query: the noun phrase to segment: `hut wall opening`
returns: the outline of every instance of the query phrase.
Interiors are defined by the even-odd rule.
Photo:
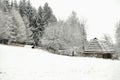
[[[107,59],[111,59],[112,57],[112,55],[110,54],[103,54],[103,58]]]

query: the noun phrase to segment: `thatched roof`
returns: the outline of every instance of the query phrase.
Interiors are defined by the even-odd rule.
[[[91,40],[85,50],[85,52],[98,52],[102,53],[100,52],[105,53],[114,53],[114,49],[112,45],[113,44],[108,43],[110,42],[105,41],[101,41],[96,38],[95,38]]]

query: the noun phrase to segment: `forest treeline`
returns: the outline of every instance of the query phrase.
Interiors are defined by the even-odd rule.
[[[0,0],[0,41],[1,43],[4,38],[4,40],[8,40],[8,44],[15,43],[17,44],[18,43],[22,44],[33,45],[37,47],[42,47],[46,49],[54,51],[55,54],[55,51],[63,50],[72,51],[76,50],[76,52],[80,52],[84,51],[85,47],[85,45],[87,44],[86,29],[85,31],[86,22],[83,20],[78,18],[76,12],[72,11],[70,16],[65,21],[63,20],[58,20],[54,14],[53,10],[52,9],[47,2],[46,4],[45,2],[44,6],[41,6],[41,4],[37,10],[33,5],[32,7],[30,0],[20,0],[19,2],[15,0]],[[116,29],[116,41],[115,48],[118,54],[119,52],[120,54],[120,23],[118,23]],[[107,40],[107,35],[106,38]]]
[[[61,20],[57,20],[57,19],[48,3],[45,3],[44,6],[39,6],[39,8],[37,9],[32,6],[30,0],[20,0],[18,3],[16,0],[12,1],[6,0],[0,0],[0,38],[2,39],[6,39],[8,40],[8,44],[14,43],[31,44],[35,46],[38,46],[43,47],[47,49],[51,49],[54,51],[64,49],[70,50],[71,49],[76,48],[80,50],[83,50],[84,43],[86,40],[86,33],[84,27],[85,29],[85,21],[80,21],[76,14],[77,13],[73,11],[69,17],[66,21]]]

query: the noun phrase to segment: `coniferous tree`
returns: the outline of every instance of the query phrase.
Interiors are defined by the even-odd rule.
[[[32,26],[32,35],[31,35],[33,39],[35,47],[36,46],[38,46],[40,41],[40,37],[42,36],[43,29],[44,29],[43,16],[43,11],[41,7],[39,7],[37,15],[32,16],[30,25]]]
[[[19,11],[14,8],[12,8],[11,14],[13,18],[14,24],[16,24],[17,28],[17,39],[16,37],[17,41],[16,39],[17,42],[22,42],[20,43],[26,42],[26,28],[22,18],[19,12]]]
[[[0,26],[1,31],[0,35],[4,38],[10,39],[9,40],[9,42],[14,41],[15,42],[16,41],[21,42],[25,42],[26,40],[26,33],[25,29],[27,28],[25,28],[23,20],[19,13],[18,9],[17,11],[16,2],[17,4],[16,0],[13,1],[15,2],[11,2],[11,6],[9,0],[3,0],[5,1],[1,1],[0,5],[1,3],[2,5],[0,9],[1,11],[0,15],[4,17],[2,17],[0,18],[1,24],[0,23],[1,28]]]
[[[2,8],[4,12],[9,12],[10,11],[10,7],[9,0],[3,0],[2,3]]]
[[[17,10],[18,10],[18,4],[16,0],[12,0],[11,3],[10,8],[12,9],[13,8]]]
[[[8,14],[3,14],[6,12],[3,12],[0,8],[0,23],[1,21],[0,28],[0,38],[4,39],[8,39],[11,43],[11,41],[16,41],[16,35],[17,31],[16,30],[17,28],[15,24],[14,25],[13,17],[12,16]],[[3,26],[4,26],[4,27],[3,28]]]
[[[14,0],[14,5],[15,9],[18,9],[18,4],[16,0]]]
[[[21,15],[22,16],[25,23],[27,25],[27,29],[31,29],[32,33],[31,37],[33,38],[35,45],[38,45],[39,41],[40,43],[40,38],[41,38],[44,32],[45,28],[45,26],[46,28],[48,24],[51,23],[57,22],[57,20],[55,16],[53,14],[52,10],[48,5],[46,2],[43,8],[41,6],[37,9],[39,10],[37,12],[36,10],[31,4],[29,0],[28,1],[24,0],[23,0],[21,1],[20,2],[19,7],[19,11]],[[25,22],[25,20],[24,20],[27,16],[28,22]],[[28,25],[29,23],[29,27]]]
[[[48,5],[48,3],[45,3],[44,7],[42,9],[41,5],[38,9],[37,22],[37,26],[40,31],[40,36],[42,37],[43,34],[46,26],[51,23],[57,22],[57,20],[55,16],[53,14],[52,10]]]
[[[32,39],[33,42],[37,45],[39,41],[36,41],[36,39],[39,40],[37,38],[40,36],[36,37],[37,34],[38,36],[38,30],[36,21],[37,19],[37,13],[35,8],[32,8],[31,12],[31,16],[30,14],[28,21],[29,19],[29,27],[27,29],[30,31],[28,32],[32,34],[28,34],[30,39]]]
[[[36,24],[37,22],[37,27],[39,28],[41,32],[44,30],[44,25],[46,24],[44,20],[44,13],[42,8],[41,5],[38,9],[37,19]],[[42,34],[41,35],[42,37]]]
[[[2,1],[0,0],[0,9],[2,9]]]
[[[46,24],[50,23],[57,22],[57,20],[53,13],[52,9],[51,8],[48,4],[49,3],[45,3],[43,8],[44,12],[44,20]]]
[[[26,6],[26,0],[20,0],[19,7],[19,11],[22,17],[27,15]]]
[[[36,28],[36,15],[37,13],[35,8],[31,5],[30,0],[26,1],[27,0],[24,0],[20,1],[19,7],[19,11],[23,19],[24,23],[26,27],[27,43],[31,43],[32,41],[33,35],[32,31],[35,26]]]
[[[10,6],[11,10],[12,8],[14,5],[14,4],[13,0],[11,0],[11,4]]]
[[[9,39],[9,43],[14,42],[16,42],[17,38],[17,32],[18,34],[17,29],[17,27],[14,21],[14,18],[12,18],[12,20],[13,24],[10,24],[9,27],[9,32],[10,36]]]

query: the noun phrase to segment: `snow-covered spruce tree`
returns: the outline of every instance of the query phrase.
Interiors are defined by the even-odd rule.
[[[40,45],[38,44],[41,43],[41,39],[44,33],[45,28],[49,25],[47,24],[52,24],[56,22],[57,22],[57,20],[55,16],[53,14],[52,10],[48,5],[46,2],[43,8],[41,6],[38,8],[38,12],[36,18],[36,24],[37,25],[33,26],[33,31],[32,29],[33,35],[33,39],[35,43],[35,47],[36,46]],[[35,24],[35,23],[34,22],[34,24]]]
[[[32,32],[33,33],[29,36],[31,32],[27,32],[28,34],[27,34],[29,38],[32,37],[33,41],[34,41],[35,45],[38,45],[39,41],[40,43],[40,37],[41,39],[43,32],[44,34],[44,30],[47,25],[48,24],[54,22],[58,21],[57,20],[55,16],[54,16],[52,11],[50,7],[49,7],[47,3],[46,3],[42,9],[41,5],[38,10],[38,13],[35,8],[33,8],[30,2],[31,1],[21,0],[19,6],[19,11],[21,15],[23,18],[25,24],[26,26],[27,31],[31,31],[29,30],[30,28]],[[25,20],[24,20],[26,17],[28,20],[29,21]],[[25,22],[26,21],[28,22]]]
[[[9,39],[9,42],[13,41],[16,42],[16,41],[19,42],[25,42],[26,38],[26,35],[24,23],[19,13],[14,4],[9,9],[9,5],[7,8],[7,4],[9,4],[8,1],[8,0],[4,1],[1,3],[5,6],[2,6],[1,11],[1,16],[3,16],[1,19],[1,28],[2,32],[1,30],[1,35],[4,35],[1,37]]]
[[[18,9],[18,4],[16,0],[12,0],[11,3],[11,10],[14,6],[15,9]]]
[[[3,0],[2,2],[3,6],[2,4],[4,12],[10,12],[10,1],[8,0]]]
[[[0,23],[1,21],[0,28],[0,38],[3,39],[7,39],[10,41],[8,42],[15,41],[16,41],[16,32],[17,34],[16,28],[17,28],[13,21],[13,17],[9,14],[5,14],[0,8]]]
[[[32,34],[33,36],[32,31],[35,26],[36,28],[36,17],[37,13],[36,9],[32,6],[29,0],[28,1],[24,0],[21,0],[19,6],[19,11],[23,19],[24,23],[26,27],[26,34],[27,38],[26,43],[28,44],[32,44],[33,42],[33,37]]]
[[[33,8],[29,0],[28,1],[24,0],[21,0],[19,4],[19,10],[20,14],[22,17],[27,16],[27,18],[29,18],[31,14],[31,11]]]
[[[33,16],[31,16],[30,21],[30,25],[29,26],[31,30],[31,32],[32,32],[30,37],[31,37],[34,44],[34,45],[38,46],[39,40],[39,35],[40,37],[38,27],[36,22],[37,20],[37,14],[35,9],[33,9]]]
[[[32,6],[29,0],[28,1],[24,0],[21,0],[19,4],[19,10],[20,14],[22,17],[27,16],[27,17],[31,23],[31,20],[30,20],[32,17],[34,13],[33,11],[37,12],[36,11],[35,8]]]
[[[28,20],[27,16],[24,16],[23,19],[24,23],[26,27],[26,35],[27,39],[26,40],[26,44],[32,44],[33,42],[32,36],[31,38],[32,33],[29,20]]]
[[[13,15],[13,20],[17,27],[17,34],[16,41],[21,43],[25,43],[26,41],[26,28],[22,18],[21,15],[20,15],[18,10],[17,10],[13,7],[11,11],[12,17]]]
[[[16,9],[18,9],[18,5],[17,0],[14,0],[14,5]]]
[[[7,44],[10,44],[12,42],[16,42],[17,38],[17,27],[14,23],[13,21],[14,21],[12,17],[12,24],[9,25],[9,36],[10,34],[9,39],[9,43]]]
[[[118,24],[116,26],[116,50],[120,58],[120,22],[118,22]]]
[[[40,41],[40,36],[41,38],[44,30],[44,26],[45,24],[43,18],[43,10],[41,6],[38,8],[38,12],[37,15],[33,16],[34,17],[30,19],[32,19],[30,24],[32,27],[32,35],[35,47],[36,46],[38,46]]]
[[[53,13],[52,9],[48,6],[48,3],[45,3],[43,8],[40,6],[38,9],[37,21],[37,25],[40,30],[41,33],[40,33],[42,37],[43,31],[44,33],[45,26],[46,28],[48,24],[52,23],[52,24],[56,22],[57,22],[57,20]]]
[[[57,20],[53,13],[52,9],[51,8],[48,4],[49,3],[45,3],[43,8],[44,12],[44,21],[47,23],[52,23],[57,22]]]
[[[0,0],[0,10],[2,7],[2,1]]]
[[[27,13],[26,9],[27,11],[26,6],[26,0],[20,0],[19,6],[19,10],[20,14],[22,17],[27,15]]]
[[[35,8],[31,5],[30,1],[27,1],[26,4],[26,8],[25,6],[26,10],[26,13],[23,17],[24,22],[26,26],[26,27],[27,41],[25,41],[29,44],[33,44],[33,40],[34,40],[32,32],[33,29],[36,25],[36,20],[37,12]]]

